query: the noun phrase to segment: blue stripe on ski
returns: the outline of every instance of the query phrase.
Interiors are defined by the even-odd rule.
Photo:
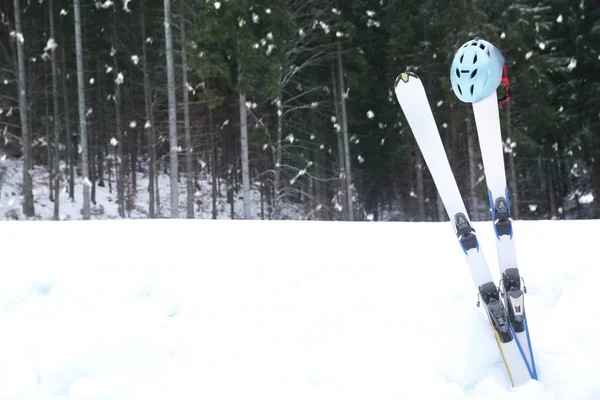
[[[533,357],[533,353],[530,340],[528,327],[527,326],[527,322],[524,314],[524,319],[525,325],[526,335],[532,362],[531,367],[526,357],[522,346],[514,330],[513,326],[509,322],[509,327],[521,355],[529,373],[532,379],[538,380],[537,373],[535,366],[535,362]]]
[[[530,353],[532,364],[533,373],[532,378],[537,380],[538,379],[537,374],[534,357],[530,338],[528,326],[527,321],[526,314],[524,314],[524,320],[526,335],[527,340],[530,352]]]
[[[492,222],[494,227],[494,231],[496,236],[498,240],[500,240],[500,236],[497,230],[497,227],[495,223],[494,224],[495,218],[495,210],[493,196],[489,188],[488,189],[488,197],[490,202],[490,206],[492,217]]]

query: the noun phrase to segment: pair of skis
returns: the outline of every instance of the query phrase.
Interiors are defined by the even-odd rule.
[[[513,239],[512,220],[505,173],[498,103],[495,92],[485,99],[473,104],[473,108],[487,183],[501,276],[499,290],[494,282],[482,252],[453,174],[422,82],[415,73],[407,72],[397,77],[395,84],[395,93],[434,181],[465,257],[496,339],[512,385],[519,386],[537,378],[537,374],[531,344],[524,305],[525,286],[518,269]]]

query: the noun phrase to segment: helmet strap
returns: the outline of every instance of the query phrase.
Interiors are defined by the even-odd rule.
[[[505,103],[506,103],[510,101],[510,94],[509,81],[508,81],[506,65],[504,63],[503,70],[503,76],[501,80],[501,84],[504,84],[505,89],[505,93],[503,97],[500,99],[498,99],[499,107],[501,109]]]

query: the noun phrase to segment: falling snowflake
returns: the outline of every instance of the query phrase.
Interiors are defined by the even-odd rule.
[[[117,146],[118,142],[116,138],[113,137],[112,139],[111,137],[110,144],[113,146]]]
[[[57,48],[57,43],[53,38],[49,38],[51,39],[48,39],[46,46],[44,49],[44,51],[46,51],[53,50]]]
[[[136,66],[139,62],[139,56],[135,55],[133,55],[131,56],[131,60]]]
[[[577,60],[575,58],[571,58],[568,65],[567,66],[568,71],[572,71],[577,65]]]
[[[527,59],[527,60],[532,57],[533,53],[533,50],[530,51],[525,54],[525,59]]]
[[[266,14],[271,14],[271,9],[270,8],[266,8],[265,10]]]
[[[151,127],[152,126],[149,120],[147,120],[144,126],[145,129],[147,129]]]
[[[500,36],[501,39],[505,39],[506,37],[506,36],[505,32],[502,32]]]
[[[254,23],[258,23],[259,21],[259,17],[256,13],[252,13],[252,20]]]
[[[544,42],[540,42],[539,45],[538,45],[541,50],[544,50],[546,46]]]
[[[369,17],[373,17],[375,15],[375,11],[370,10],[366,10],[368,11],[366,12]]]
[[[365,160],[364,159],[361,155],[358,155],[357,158],[360,164],[364,163]]]
[[[64,16],[68,14],[68,13],[65,9],[61,9],[60,14],[62,16]]]
[[[221,2],[217,2],[219,1],[215,2],[214,1],[214,6],[216,10],[219,10],[221,6]]]
[[[336,37],[343,37],[343,33],[339,31],[336,32]]]
[[[119,72],[116,79],[115,78],[115,82],[119,85],[123,84],[124,78],[124,76],[122,72]]]
[[[557,23],[561,23],[563,22],[563,18],[562,14],[559,14],[559,15],[556,20]]]
[[[588,193],[579,197],[578,200],[579,204],[589,204],[593,202],[594,200],[594,196],[592,193]]]
[[[89,81],[89,82],[92,86],[95,82],[95,78],[90,78]]]
[[[374,114],[370,109],[367,113],[367,117],[370,119],[373,119],[374,118]]]
[[[135,128],[137,127],[137,123],[134,119],[134,121],[131,121],[129,124],[130,128]]]

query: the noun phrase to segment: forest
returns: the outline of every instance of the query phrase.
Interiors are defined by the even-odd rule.
[[[54,205],[54,219],[60,219],[60,197],[74,198],[76,189],[83,191],[82,219],[90,219],[98,188],[110,187],[122,218],[135,204],[140,191],[147,192],[148,200],[143,206],[149,218],[196,218],[199,192],[210,190],[213,219],[224,212],[216,206],[220,198],[230,204],[229,218],[283,219],[282,209],[292,203],[299,211],[297,219],[348,220],[444,221],[448,218],[413,136],[394,95],[393,84],[399,73],[412,70],[422,78],[454,173],[473,221],[488,218],[489,204],[471,106],[459,101],[451,90],[449,78],[452,57],[461,44],[477,36],[495,44],[505,57],[512,98],[500,111],[511,206],[515,219],[571,219],[600,218],[600,54],[600,2],[591,0],[218,0],[72,0],[5,0],[0,15],[0,157],[22,161],[22,213],[29,218],[36,214],[32,169],[38,165],[48,169],[47,187]],[[169,193],[158,192],[158,177],[169,176]],[[237,216],[232,206],[237,199],[243,200],[243,213]],[[250,191],[260,193],[260,210],[250,200]],[[169,215],[158,212],[159,200],[169,204]],[[78,178],[85,184],[75,187]]]

